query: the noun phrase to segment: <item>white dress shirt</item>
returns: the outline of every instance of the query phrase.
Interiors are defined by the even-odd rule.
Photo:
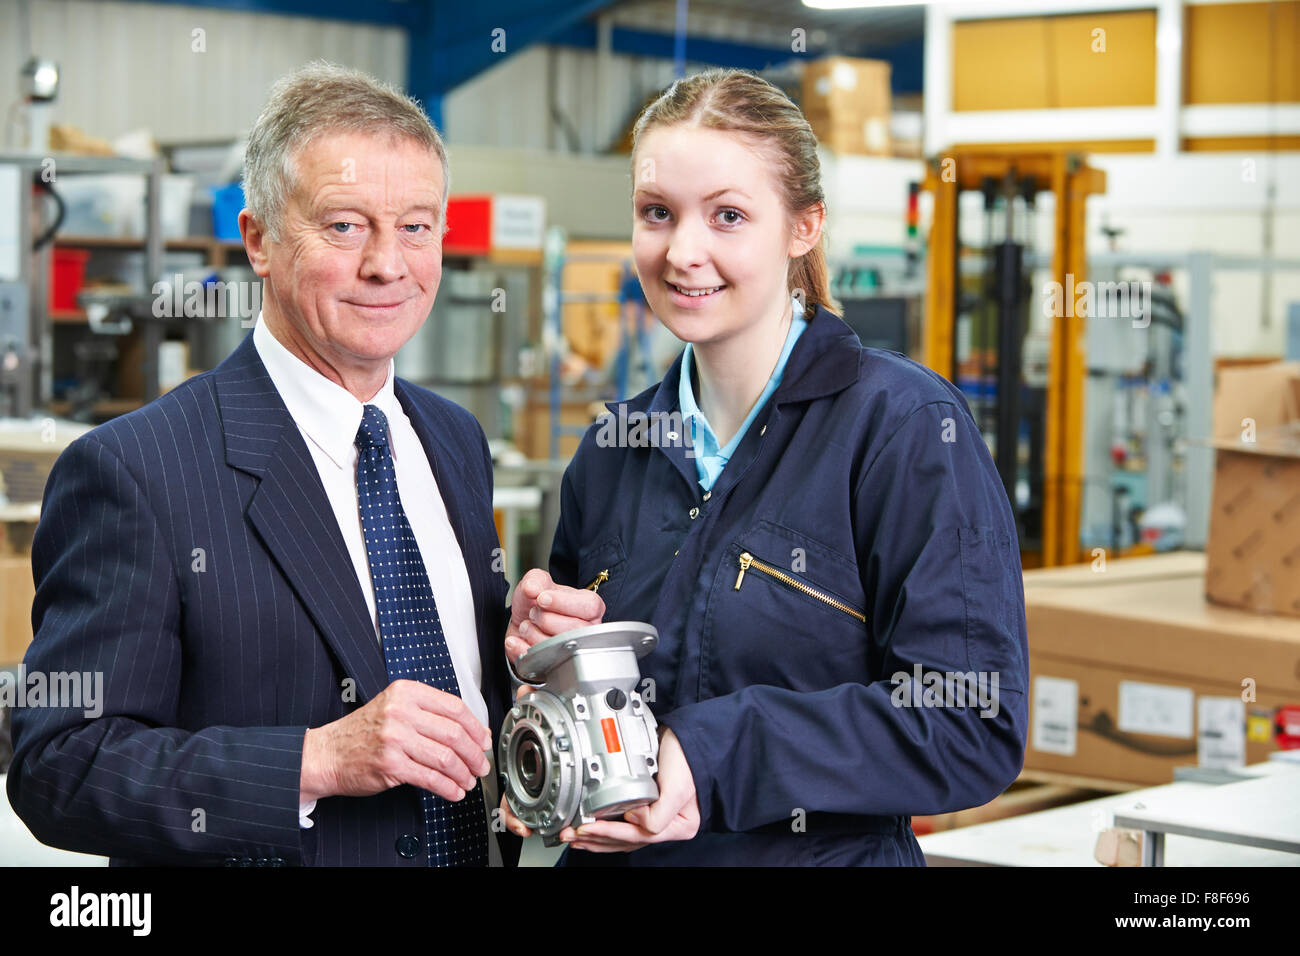
[[[481,688],[482,673],[472,592],[465,561],[422,443],[394,394],[394,363],[390,360],[384,387],[365,404],[290,353],[269,330],[259,314],[253,333],[254,345],[274,385],[300,431],[315,464],[346,545],[375,628],[375,640],[380,640],[375,598],[360,515],[356,483],[357,448],[354,444],[366,404],[375,404],[386,416],[399,496],[425,565],[462,698],[472,713],[485,725],[490,721]],[[300,806],[300,825],[311,828],[315,800]]]

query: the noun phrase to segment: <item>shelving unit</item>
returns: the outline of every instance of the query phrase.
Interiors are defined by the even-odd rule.
[[[97,422],[141,406],[159,395],[159,347],[182,332],[194,350],[212,354],[191,363],[191,368],[205,368],[229,345],[224,329],[208,328],[207,317],[197,321],[189,317],[159,318],[144,314],[132,315],[132,329],[114,340],[118,354],[92,344],[96,330],[84,307],[49,308],[52,250],[76,249],[92,253],[87,279],[108,272],[146,295],[159,279],[182,268],[169,268],[168,253],[196,254],[183,268],[188,280],[200,266],[206,273],[248,266],[242,242],[206,236],[163,237],[161,198],[164,161],[139,161],[55,155],[55,189],[66,174],[137,174],[145,177],[145,235],[137,236],[60,232],[38,252],[30,251],[36,232],[50,216],[36,204],[49,202],[31,184],[44,165],[42,157],[0,153],[0,168],[9,163],[19,171],[8,178],[15,186],[25,232],[14,238],[23,251],[13,278],[24,288],[22,341],[29,357],[20,375],[0,370],[0,384],[21,393],[21,401],[11,402],[10,413],[25,416],[45,407],[60,415],[85,410]],[[473,271],[485,266],[539,273],[543,264],[542,249],[462,248],[452,243],[443,249],[444,269]],[[540,274],[525,293],[529,314],[540,314]],[[62,381],[92,383],[69,402],[62,393]],[[510,339],[512,353],[520,343],[513,339],[533,334],[531,326]],[[142,258],[141,269],[122,260]]]
[[[181,238],[163,239],[163,251],[197,251],[207,254],[210,266],[217,267],[247,260],[241,241],[198,236]],[[59,234],[54,241],[55,246],[92,249],[96,248],[134,250],[145,248],[146,240],[138,237]]]
[[[163,161],[53,153],[50,157],[15,153],[0,153],[0,166],[16,167],[18,176],[7,180],[15,186],[17,276],[0,276],[25,286],[25,316],[7,316],[8,346],[19,356],[15,368],[3,384],[11,394],[8,413],[27,418],[35,408],[50,407],[53,397],[54,326],[85,321],[81,309],[51,311],[48,306],[51,256],[54,246],[97,245],[102,247],[141,249],[144,253],[143,273],[147,289],[161,268],[164,244],[161,232],[160,193]],[[84,237],[89,243],[74,243],[60,236],[36,251],[34,224],[43,221],[34,205],[41,199],[32,189],[34,177],[49,169],[56,188],[59,177],[74,175],[136,174],[145,177],[145,236],[135,239]],[[145,323],[141,331],[144,342],[144,400],[158,394],[158,346],[163,338],[161,325]]]
[[[246,256],[241,242],[217,239],[210,237],[188,237],[164,240],[164,252],[179,251],[203,252],[206,257],[205,266],[216,269],[245,262]],[[102,249],[132,251],[144,248],[145,241],[139,238],[80,235],[61,235],[54,238],[53,245],[58,248]],[[58,309],[48,308],[46,313],[51,322],[71,324],[85,323],[88,319],[85,310],[79,308],[69,309]]]

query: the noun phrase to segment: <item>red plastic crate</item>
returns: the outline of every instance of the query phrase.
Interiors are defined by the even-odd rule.
[[[54,248],[52,258],[49,306],[51,310],[72,310],[77,308],[76,297],[84,284],[86,266],[91,254],[87,250],[63,248]]]
[[[492,240],[492,196],[451,196],[448,201],[447,218],[448,230],[443,240],[444,253],[472,255],[485,255],[491,252]]]

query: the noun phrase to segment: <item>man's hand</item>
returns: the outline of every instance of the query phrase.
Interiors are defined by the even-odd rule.
[[[601,623],[605,610],[604,602],[596,592],[555,584],[547,571],[533,568],[520,580],[513,595],[511,619],[505,639],[505,647],[508,660],[512,664],[535,643],[569,630]]]
[[[575,848],[595,852],[626,852],[638,849],[648,844],[691,839],[698,833],[700,816],[693,777],[679,742],[670,729],[665,729],[660,740],[658,782],[660,796],[656,802],[626,813],[623,821],[601,820],[561,831],[560,839]]]
[[[306,732],[300,780],[300,803],[333,795],[368,796],[405,783],[420,787],[452,801],[460,801],[475,785],[475,778],[487,775],[491,767],[484,753],[492,748],[491,733],[470,711],[461,698],[417,681],[396,680],[367,704],[347,716]]]

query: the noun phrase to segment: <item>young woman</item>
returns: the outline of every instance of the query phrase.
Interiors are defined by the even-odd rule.
[[[660,647],[641,663],[662,728],[658,803],[613,820],[566,830],[566,864],[925,864],[910,825],[911,817],[982,805],[1006,789],[1022,767],[1027,720],[1027,649],[1018,543],[1006,493],[961,393],[945,379],[896,353],[867,349],[831,310],[822,238],[825,209],[814,135],[798,109],[772,84],[740,71],[711,71],[679,81],[646,109],[636,126],[633,157],[634,257],[652,311],[687,346],[661,383],[611,411],[685,422],[687,443],[661,425],[658,447],[606,447],[593,426],[566,472],[549,576],[534,570],[520,587],[506,649],[512,662],[530,644],[587,617],[568,588],[597,587],[606,620],[645,620],[658,627]]]

